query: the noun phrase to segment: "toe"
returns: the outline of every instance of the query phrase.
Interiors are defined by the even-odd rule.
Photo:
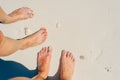
[[[43,48],[38,52],[38,56],[41,56],[43,53]]]
[[[45,28],[42,34],[45,34],[43,35],[47,34],[47,32]]]
[[[75,62],[75,58],[73,57],[72,56],[72,61]]]
[[[73,59],[73,54],[71,53],[70,52],[69,57],[72,61]]]
[[[47,28],[43,27],[39,30],[47,30],[45,29]]]
[[[66,56],[66,51],[64,50],[63,49],[61,53],[63,54],[61,54],[62,56]]]
[[[66,57],[68,58],[70,54],[69,51],[66,51]]]
[[[76,62],[74,57],[73,60],[73,64],[75,67],[75,62]]]
[[[42,28],[37,32],[41,31],[40,32],[39,34],[45,34],[46,30],[46,28]]]
[[[62,50],[61,55],[61,59],[64,58],[66,58],[66,54],[67,54],[65,50]]]
[[[48,48],[46,46],[45,49],[44,55],[46,56],[47,54]]]
[[[75,62],[75,59],[73,57],[73,62]]]
[[[44,49],[43,46],[41,50],[43,53]]]
[[[38,59],[39,59],[41,55],[41,50],[38,54]]]
[[[28,13],[24,16],[27,18],[32,18],[33,17],[31,13]]]
[[[30,15],[30,17],[31,19],[34,15],[32,12]]]
[[[48,46],[48,53],[52,53],[52,47],[50,46]]]
[[[73,62],[74,60],[74,58],[72,53],[70,53],[70,58]]]
[[[75,59],[74,58],[72,53],[71,59]]]
[[[42,53],[43,55],[45,51],[45,47],[43,47],[42,49]]]
[[[38,54],[38,57],[42,56],[42,52],[41,50]]]
[[[46,32],[45,31],[44,36],[48,36],[48,33]]]
[[[69,56],[71,59],[72,55],[72,54],[73,53],[69,52]]]

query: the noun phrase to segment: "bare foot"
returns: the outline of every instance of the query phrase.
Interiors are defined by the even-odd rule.
[[[22,7],[22,8],[17,9],[9,14],[8,13],[9,18],[10,16],[12,20],[9,21],[9,23],[14,22],[20,20],[24,20],[30,18],[32,18],[34,14],[32,10],[30,8],[26,7]]]
[[[47,32],[45,28],[41,28],[41,29],[34,33],[20,40],[23,40],[24,44],[21,49],[21,50],[31,47],[39,45],[43,43],[43,41],[44,43],[47,37]]]
[[[61,55],[60,66],[60,80],[71,80],[73,75],[75,64],[75,59],[73,57],[72,53],[71,53],[67,51],[63,50]]]
[[[46,47],[42,48],[42,49],[38,54],[38,66],[39,74],[40,74],[42,78],[46,79],[48,75],[50,64],[52,53],[52,48],[50,47]]]

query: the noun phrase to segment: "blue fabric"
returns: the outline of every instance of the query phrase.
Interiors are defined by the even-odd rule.
[[[7,61],[0,59],[0,80],[7,80],[14,77],[27,77],[31,78],[37,74],[37,69],[33,70],[30,70],[23,65],[17,62],[13,61]]]

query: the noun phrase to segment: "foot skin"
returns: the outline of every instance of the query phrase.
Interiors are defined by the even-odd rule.
[[[24,44],[21,49],[22,50],[26,49],[27,48],[36,46],[41,44],[46,41],[48,33],[47,35],[47,33],[46,28],[41,28],[40,30],[22,39],[20,40],[23,40]]]
[[[9,79],[10,80],[32,80],[30,78],[24,77],[17,77]]]
[[[73,53],[71,53],[67,51],[63,50],[61,55],[60,66],[60,80],[72,80],[72,78],[74,70],[75,64],[75,60],[72,54]]]
[[[42,49],[38,54],[38,69],[40,76],[44,79],[46,79],[48,75],[50,64],[52,53],[52,48],[50,47],[46,47],[42,48]]]
[[[17,9],[9,14],[8,13],[9,18],[10,16],[12,20],[11,19],[8,23],[16,22],[16,21],[20,20],[24,20],[30,18],[32,18],[34,14],[32,10],[30,8],[26,7],[22,7],[22,8]]]
[[[2,41],[3,41],[4,37],[3,33],[0,31],[0,45]]]

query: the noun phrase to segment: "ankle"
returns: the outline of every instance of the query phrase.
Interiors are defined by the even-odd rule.
[[[20,50],[22,50],[26,49],[27,44],[28,45],[26,40],[24,39],[18,39],[18,40],[21,45],[20,46]]]
[[[60,80],[73,80],[70,78],[60,78]]]
[[[1,21],[3,24],[7,24],[13,22],[11,17],[7,15],[6,15],[4,19]]]
[[[59,79],[62,80],[72,80],[70,79]]]
[[[62,80],[73,80],[71,79],[59,79]]]
[[[44,72],[39,72],[41,73],[38,73],[41,78],[45,80],[46,79],[48,75]]]

